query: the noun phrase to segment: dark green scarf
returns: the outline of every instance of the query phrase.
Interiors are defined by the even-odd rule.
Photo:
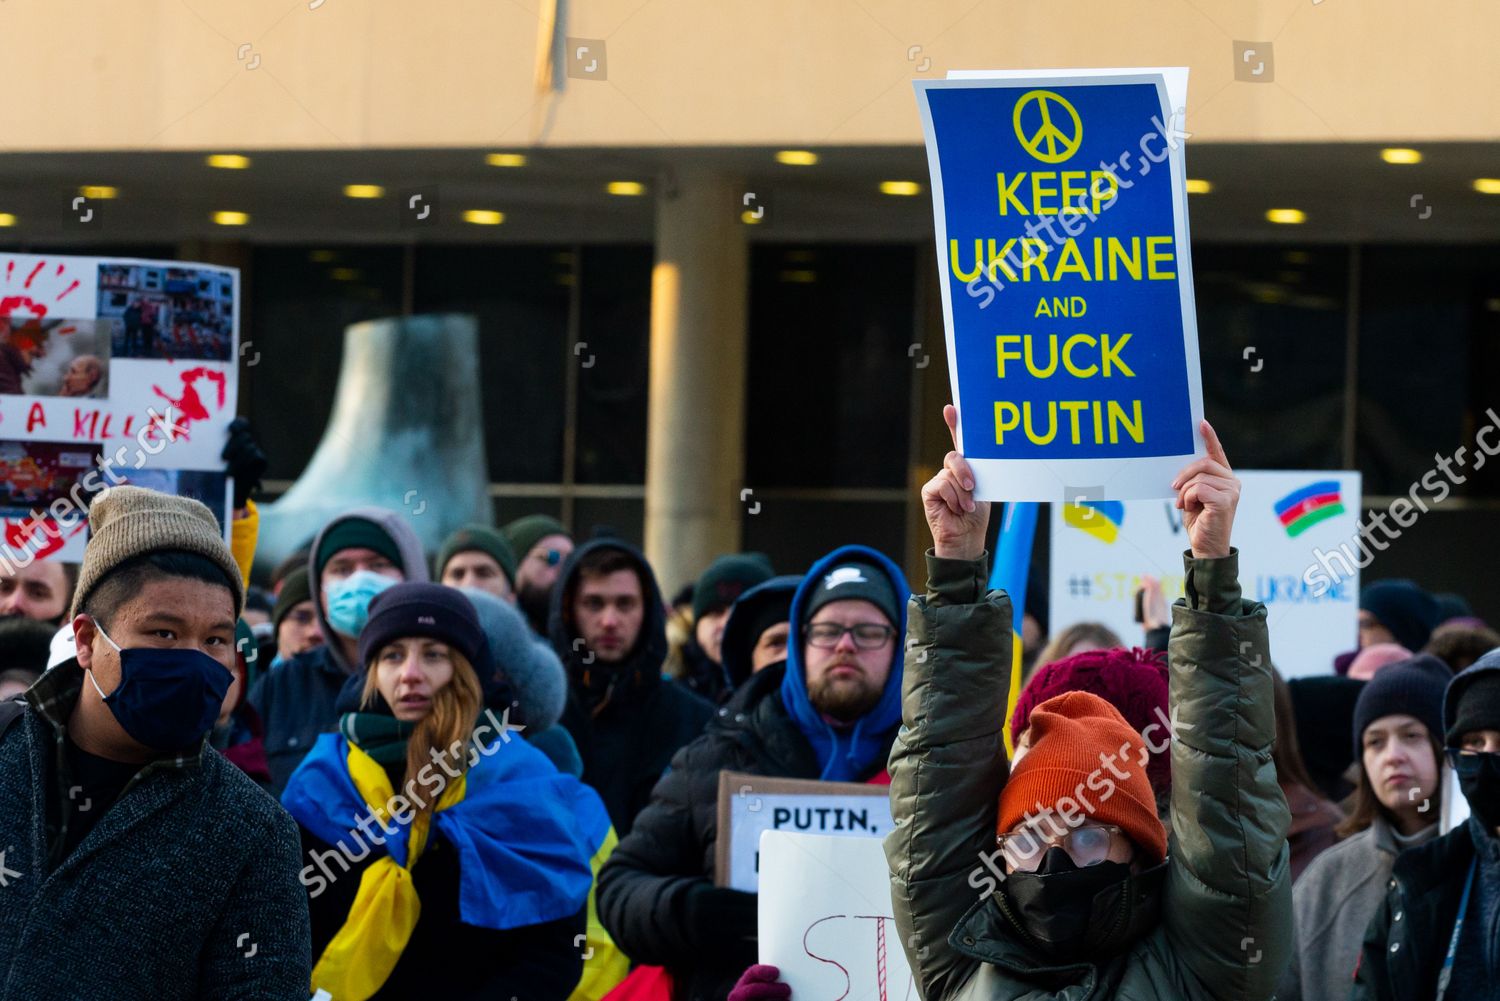
[[[369,712],[351,712],[343,715],[340,720],[340,730],[345,737],[367,754],[376,762],[384,767],[405,764],[408,741],[417,724],[400,721],[388,714]]]

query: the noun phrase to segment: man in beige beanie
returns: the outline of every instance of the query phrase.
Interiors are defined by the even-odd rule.
[[[297,829],[288,816],[246,776],[205,742],[232,677],[236,621],[245,597],[240,572],[212,512],[197,501],[122,485],[102,492],[90,506],[90,534],[70,613],[77,655],[52,669],[17,701],[0,704],[0,801],[19,806],[0,815],[0,997],[99,999],[305,996],[310,976],[309,931]]]

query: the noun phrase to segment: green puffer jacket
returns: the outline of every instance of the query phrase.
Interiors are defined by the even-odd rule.
[[[928,552],[928,594],[911,598],[902,723],[891,757],[891,802],[897,826],[883,843],[892,874],[894,914],[909,961],[924,1001],[1099,1000],[1269,999],[1292,951],[1292,910],[1287,837],[1290,819],[1270,758],[1275,727],[1265,607],[1240,599],[1237,552],[1218,560],[1186,559],[1186,601],[1176,604],[1169,646],[1171,713],[1177,733],[1172,745],[1171,836],[1161,922],[1125,952],[1102,962],[1051,965],[1012,931],[998,908],[982,853],[993,858],[999,794],[1009,775],[1002,737],[1011,660],[1012,610],[1004,592],[985,592],[986,563],[938,559]]]

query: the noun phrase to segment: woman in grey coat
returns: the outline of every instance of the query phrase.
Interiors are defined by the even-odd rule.
[[[1295,942],[1292,960],[1276,994],[1280,1001],[1348,998],[1366,929],[1383,898],[1395,859],[1402,850],[1429,841],[1438,834],[1443,693],[1451,672],[1433,657],[1423,655],[1382,668],[1360,694],[1354,712],[1355,756],[1361,767],[1354,811],[1338,831],[1345,839],[1316,856],[1293,886]]]

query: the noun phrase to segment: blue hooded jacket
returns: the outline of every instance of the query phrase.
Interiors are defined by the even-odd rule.
[[[885,555],[866,546],[851,545],[836,549],[813,564],[796,592],[790,608],[791,632],[788,645],[787,666],[780,692],[785,709],[812,746],[822,767],[821,779],[828,781],[859,781],[874,759],[885,751],[889,742],[881,739],[900,723],[902,682],[907,604],[911,591],[902,571]],[[864,562],[884,569],[897,596],[898,617],[891,670],[879,703],[850,729],[839,729],[828,723],[810,701],[806,685],[803,652],[805,641],[804,607],[825,576],[837,564],[852,561]]]

